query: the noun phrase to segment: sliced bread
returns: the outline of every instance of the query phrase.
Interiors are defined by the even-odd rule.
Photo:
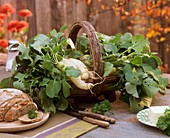
[[[29,111],[35,109],[33,110],[37,110],[38,108],[37,106],[34,102],[30,101],[26,101],[28,100],[24,101],[23,101],[16,104],[9,109],[11,110],[8,110],[4,117],[4,121],[9,122],[17,120],[19,117],[23,115],[28,113]]]

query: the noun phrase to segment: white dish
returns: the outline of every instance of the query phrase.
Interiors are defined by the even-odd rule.
[[[149,116],[149,108],[142,110],[137,113],[137,117],[138,121],[144,124],[149,126],[156,127],[156,123],[155,125],[154,123],[150,121]]]
[[[13,122],[0,122],[0,132],[15,132],[22,131],[30,129],[37,127],[41,125],[47,121],[49,117],[49,113],[44,113],[43,118],[43,119],[37,122],[27,124],[23,123],[18,120]]]
[[[149,108],[142,110],[137,113],[137,117],[138,121],[144,124],[149,126],[156,127],[156,124],[157,120],[156,122],[152,122],[151,120],[155,120],[156,119],[149,118],[149,112]],[[169,108],[169,106],[152,106],[152,109],[157,109],[161,112],[164,113],[164,110],[167,108]],[[151,115],[150,115],[151,118],[153,116]]]

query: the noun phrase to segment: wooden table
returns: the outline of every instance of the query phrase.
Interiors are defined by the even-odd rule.
[[[101,128],[100,127],[81,136],[80,138],[165,138],[167,137],[168,138],[164,133],[156,128],[145,125],[139,122],[136,117],[136,114],[131,113],[130,110],[129,106],[127,104],[120,101],[119,100],[118,96],[119,94],[117,92],[117,98],[115,102],[113,102],[113,107],[112,111],[114,114],[113,116],[116,120],[116,124],[112,125],[108,128],[107,129]],[[166,105],[170,105],[170,89],[167,89],[167,93],[164,95],[156,94],[155,98],[153,101],[152,105],[158,105],[156,106]],[[4,68],[2,67],[0,67],[0,80],[3,76],[4,77],[9,75],[9,72],[5,72]],[[50,126],[51,123],[55,124],[56,123],[52,120],[55,118],[50,118],[48,122],[49,123],[44,124],[44,127]],[[13,135],[3,133],[1,133],[0,136],[9,137]],[[19,134],[15,134],[14,136],[18,137],[17,138],[21,136],[20,132]],[[38,128],[34,130],[34,132],[35,134],[38,129]],[[165,76],[167,76],[169,77],[170,75],[165,74]],[[24,133],[22,133],[22,136],[24,136]]]

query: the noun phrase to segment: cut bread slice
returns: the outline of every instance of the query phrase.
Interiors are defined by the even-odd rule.
[[[32,119],[31,120],[28,116],[28,114],[26,114],[18,118],[18,120],[19,120],[24,123],[30,123],[37,122],[41,120],[42,120],[43,116],[43,112],[41,111],[35,111],[36,114],[37,112],[37,117],[36,117]]]
[[[2,104],[0,108],[0,121],[3,121],[4,119],[5,114],[8,112],[9,109],[10,111],[11,107],[20,102],[23,101],[23,98],[14,98],[12,99],[7,101]],[[24,100],[26,100],[25,98]]]
[[[24,101],[20,102],[11,107],[10,110],[8,110],[4,117],[4,121],[9,122],[17,120],[19,117],[23,115],[28,113],[29,111],[35,109],[33,110],[37,110],[38,108],[36,104],[34,102],[30,101]]]

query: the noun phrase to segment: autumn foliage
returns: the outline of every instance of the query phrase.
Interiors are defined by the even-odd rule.
[[[87,5],[89,5],[93,3],[94,2],[98,2],[100,8],[97,9],[95,6],[91,11],[90,15],[100,14],[101,13],[106,11],[107,10],[112,10],[120,20],[121,22],[121,27],[124,33],[129,32],[133,34],[143,34],[148,38],[150,42],[154,43],[156,48],[154,48],[163,61],[164,65],[167,69],[167,65],[165,62],[165,53],[168,49],[166,48],[167,46],[170,42],[169,38],[170,36],[170,4],[169,0],[113,0],[109,1],[105,0],[86,0]]]
[[[28,31],[29,27],[29,25],[27,21],[27,17],[33,16],[31,11],[27,9],[23,9],[19,11],[17,15],[22,18],[23,18],[23,20],[13,19],[12,17],[16,12],[16,10],[11,4],[7,3],[0,7],[0,52],[5,52],[8,45],[8,39],[15,39],[21,42],[26,42],[27,38],[26,32]]]

